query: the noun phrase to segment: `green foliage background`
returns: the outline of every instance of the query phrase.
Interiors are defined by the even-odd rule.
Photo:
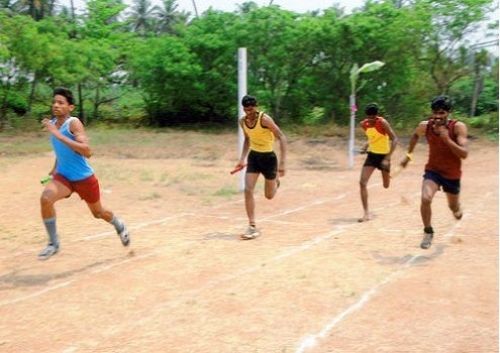
[[[406,129],[429,114],[428,101],[437,94],[449,94],[455,99],[457,115],[480,117],[470,121],[494,134],[498,132],[498,58],[479,46],[470,34],[498,4],[491,0],[456,0],[366,1],[363,7],[347,15],[340,7],[300,14],[273,6],[258,7],[254,2],[243,2],[235,12],[209,10],[198,17],[179,10],[175,0],[164,0],[162,6],[153,6],[148,0],[135,0],[130,8],[120,0],[89,0],[83,13],[77,12],[62,1],[4,1],[0,2],[0,129],[11,127],[26,127],[50,113],[51,90],[59,84],[71,88],[77,99],[77,115],[87,124],[100,123],[158,126],[176,126],[194,123],[233,125],[237,115],[237,51],[240,46],[248,49],[248,90],[280,124],[317,125],[326,124],[347,125],[349,118],[350,70],[354,64],[360,65],[377,60],[386,63],[380,70],[361,75],[357,95],[358,107],[376,101],[382,108],[382,112],[397,128]],[[490,24],[490,31],[496,38],[498,26],[498,22]]]

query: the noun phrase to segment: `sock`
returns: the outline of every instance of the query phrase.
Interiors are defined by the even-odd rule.
[[[44,219],[43,221],[50,239],[50,244],[55,246],[58,247],[59,243],[57,234],[56,229],[56,218],[54,217],[55,218]]]
[[[123,222],[118,218],[113,215],[113,219],[109,222],[114,226],[117,233],[121,232],[123,230],[124,226]]]
[[[425,233],[432,234],[434,233],[433,229],[430,225],[429,227],[425,227],[424,230]]]

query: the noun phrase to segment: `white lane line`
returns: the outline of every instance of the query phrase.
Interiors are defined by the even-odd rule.
[[[444,233],[444,238],[448,238],[454,236],[455,234],[456,229],[460,227],[465,219],[471,218],[470,217],[470,213],[468,212],[464,212],[462,218],[462,219],[456,221],[456,222],[449,231],[445,234]],[[480,201],[480,203],[484,205],[486,204],[486,199],[487,199],[493,194],[490,190]],[[476,207],[473,209],[477,209],[477,205]]]
[[[194,213],[190,213],[184,212],[186,213],[182,213],[167,217],[161,219],[155,220],[148,222],[144,222],[136,224],[127,228],[130,230],[135,230],[151,226],[152,225],[163,224],[175,219],[196,215]],[[112,235],[116,235],[116,233],[113,229],[112,231],[108,231],[88,236],[83,237],[83,240],[91,240],[102,237]]]
[[[411,266],[413,262],[421,256],[419,255],[415,255],[401,265],[399,269],[388,276],[381,282],[364,293],[359,300],[347,308],[342,312],[327,323],[323,329],[319,333],[307,335],[299,344],[295,353],[303,353],[317,345],[319,340],[325,338],[335,327],[338,324],[351,314],[361,309],[379,290],[379,289],[393,280],[406,269]],[[456,228],[460,225],[462,220],[470,217],[470,213],[466,213],[460,221],[458,221],[453,226],[444,236],[449,237],[453,235]],[[481,200],[483,201],[491,196],[491,191]]]
[[[65,287],[76,281],[76,279],[74,279],[49,287],[48,287],[36,292],[10,300],[7,300],[0,302],[0,307],[8,305],[13,304],[29,299],[40,296],[41,295],[59,288]]]
[[[262,218],[260,221],[267,221],[274,218],[286,215],[300,211],[305,209],[311,207],[323,204],[329,202],[339,200],[343,198],[347,195],[347,193],[343,193],[333,198],[329,198],[320,200],[317,200],[305,205],[295,208],[286,210],[282,212]]]
[[[183,217],[188,215],[192,215],[192,213],[183,212],[178,214],[177,214],[157,220],[149,221],[151,222],[142,223],[136,224],[138,225],[129,226],[129,229],[134,229],[132,230],[143,228],[153,224],[159,224],[164,223],[172,219]],[[84,236],[83,238],[76,240],[67,242],[67,244],[72,244],[77,243],[83,241],[87,241],[111,235],[116,235],[116,233],[113,229],[113,231],[108,231],[88,236]],[[24,250],[13,254],[6,255],[0,256],[0,260],[13,258],[19,256],[33,254],[37,250],[28,251]],[[209,208],[208,210],[212,210],[217,209],[239,203],[243,203],[243,199],[231,201]]]
[[[0,307],[3,306],[16,303],[22,301],[39,296],[46,293],[68,285],[76,281],[76,279],[74,279],[61,284],[57,284],[31,294],[26,296],[0,302]],[[136,257],[126,259],[110,265],[101,267],[90,272],[92,273],[99,273],[125,263],[149,257],[157,254],[159,250],[155,250],[155,251]],[[308,207],[326,202],[325,200],[321,201],[316,201],[308,205],[283,212],[277,215],[288,214],[302,210]],[[171,217],[167,217],[160,220],[144,223],[148,225],[153,224],[161,224],[166,222],[174,217],[178,218],[190,214],[186,213],[182,213]],[[306,242],[304,249],[306,249],[313,245],[331,237],[332,236],[320,237],[321,238],[326,238],[319,241],[313,239],[314,244],[308,246],[307,243],[312,242],[310,241]],[[291,256],[286,253],[284,255],[280,255],[279,258]],[[289,254],[294,254],[298,250],[291,250]],[[341,227],[336,227],[334,231],[335,233]],[[255,269],[261,268],[260,266],[256,266]],[[345,196],[347,194],[342,194],[341,198]],[[115,232],[109,232],[112,234]],[[273,217],[271,216],[267,218]]]
[[[379,289],[393,280],[399,274],[412,265],[411,264],[421,255],[415,255],[404,263],[401,268],[394,272],[383,280],[383,281],[373,287],[364,293],[358,301],[348,307],[343,311],[328,322],[319,333],[307,335],[299,344],[295,353],[303,353],[317,345],[320,340],[325,338],[336,325],[343,321],[346,317],[362,308],[372,297],[378,293]]]
[[[159,315],[163,315],[162,310],[169,308],[175,308],[192,298],[194,298],[209,289],[215,288],[224,283],[240,278],[245,275],[251,274],[260,270],[269,268],[269,266],[262,267],[262,263],[239,271],[235,273],[221,276],[208,282],[201,287],[188,291],[181,298],[177,297],[177,299],[160,302],[152,308],[147,309],[138,314],[136,319],[132,319],[125,322],[120,325],[115,325],[102,335],[106,338],[115,335],[125,330],[140,326],[145,322]],[[347,226],[343,225],[337,226],[331,231],[326,234],[317,236],[291,249],[262,262],[268,265],[274,263],[278,263],[282,260],[309,249],[345,231],[345,229],[354,226],[355,224]]]

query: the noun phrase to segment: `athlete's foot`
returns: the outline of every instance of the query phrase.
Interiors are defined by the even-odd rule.
[[[260,234],[259,230],[257,229],[255,225],[249,225],[245,233],[241,235],[241,238],[245,240],[248,240],[253,239],[259,236]]]
[[[365,214],[363,217],[358,219],[358,222],[366,222],[370,220],[370,218],[369,214]]]
[[[429,249],[432,243],[434,231],[433,231],[432,227],[425,227],[424,230],[424,236],[420,245],[420,247],[423,249]]]
[[[453,212],[453,216],[458,220],[460,220],[463,216],[463,212],[460,206],[459,209],[457,211]]]
[[[130,234],[125,224],[123,223],[122,222],[123,226],[122,230],[117,232],[119,236],[123,246],[128,246],[130,243]]]
[[[49,259],[49,258],[57,253],[59,249],[59,247],[58,245],[48,244],[38,255],[38,259],[43,261]]]

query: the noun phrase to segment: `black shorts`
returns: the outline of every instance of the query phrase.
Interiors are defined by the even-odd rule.
[[[364,166],[369,166],[374,167],[380,170],[386,170],[388,173],[390,170],[390,164],[388,168],[386,168],[382,167],[381,163],[387,155],[388,154],[378,154],[370,152],[367,152],[367,157],[363,165]]]
[[[258,152],[251,150],[248,155],[247,168],[246,173],[262,173],[265,179],[272,180],[276,179],[277,173],[277,155],[273,152]]]
[[[425,170],[423,177],[424,179],[428,179],[434,181],[439,187],[443,189],[444,192],[456,195],[460,193],[460,179],[448,179],[443,177],[438,173],[429,170]]]

